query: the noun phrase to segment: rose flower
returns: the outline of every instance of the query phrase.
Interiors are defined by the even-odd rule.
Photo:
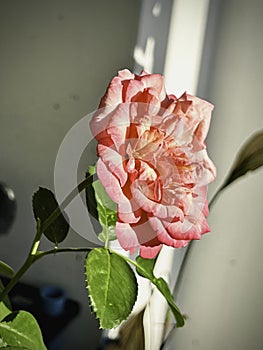
[[[122,70],[117,76],[113,78],[101,100],[98,111],[93,115],[90,125],[92,132],[98,143],[97,149],[99,158],[97,165],[97,175],[104,186],[109,196],[117,205],[118,217],[116,225],[116,233],[121,246],[132,253],[140,246],[140,256],[147,258],[152,258],[156,256],[163,244],[178,248],[186,246],[190,240],[200,239],[202,234],[210,231],[206,219],[208,214],[207,195],[207,185],[215,178],[216,172],[215,167],[209,158],[206,151],[205,139],[208,131],[213,107],[210,103],[185,93],[179,98],[166,94],[163,77],[158,74],[148,74],[144,71],[140,75],[136,75],[127,70]]]

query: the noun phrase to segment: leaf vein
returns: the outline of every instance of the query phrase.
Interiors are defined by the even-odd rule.
[[[35,344],[34,343],[29,337],[15,329],[9,326],[9,325],[2,322],[0,325],[0,329],[3,328],[25,339],[31,343],[31,344]]]
[[[107,258],[107,263],[108,267],[107,272],[106,287],[105,294],[104,303],[104,307],[102,313],[101,319],[104,320],[104,316],[106,311],[107,306],[108,294],[109,290],[110,276],[111,265],[110,262],[110,255],[109,251],[106,250]]]

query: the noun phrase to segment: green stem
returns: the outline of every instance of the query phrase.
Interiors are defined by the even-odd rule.
[[[6,295],[10,292],[20,279],[33,263],[35,260],[35,255],[37,252],[40,241],[41,235],[41,225],[39,220],[37,220],[37,230],[31,247],[30,252],[25,262],[24,263],[7,285],[0,295],[0,303]]]
[[[32,264],[34,260],[34,256],[29,255],[25,262],[24,263],[7,285],[0,295],[0,302],[4,299],[6,295],[10,292],[24,274]]]
[[[30,254],[23,265],[22,266],[18,271],[16,274],[10,281],[6,287],[0,295],[0,301],[8,294],[17,283],[24,274],[33,263],[37,261],[43,257],[48,255],[66,252],[88,252],[92,249],[90,248],[58,248],[60,249],[55,248],[54,249],[46,251],[36,252],[36,254],[34,255]]]
[[[149,275],[147,271],[146,270],[141,267],[143,266],[138,265],[137,262],[129,258],[128,257],[121,254],[117,253],[117,251],[107,248],[109,251],[109,252],[119,256],[120,257],[127,262],[133,265],[138,269],[143,271],[146,275]]]
[[[48,255],[60,253],[67,252],[90,252],[92,248],[56,248],[46,251],[41,251],[37,252],[36,256],[35,257],[35,261],[36,261],[43,257]]]
[[[42,234],[54,221],[75,197],[76,195],[90,185],[90,175],[85,180],[80,183],[77,187],[73,189],[60,205],[60,206],[56,208],[52,214],[45,220],[43,224],[37,219],[37,231],[35,236],[28,256],[24,263],[17,272],[14,276],[9,282],[0,295],[0,303],[3,299],[13,288],[34,262],[44,256],[54,253],[72,251],[87,251],[87,248],[80,248],[80,250],[77,248],[65,248],[59,249],[55,248],[55,249],[44,252],[38,252],[38,248],[40,243],[40,241]]]
[[[109,236],[107,233],[104,247],[106,249],[110,248],[109,247]]]
[[[216,200],[218,196],[221,192],[226,186],[224,183],[223,185],[219,187],[219,188],[213,196],[209,203],[209,207],[211,210],[211,208],[215,202],[215,200]]]

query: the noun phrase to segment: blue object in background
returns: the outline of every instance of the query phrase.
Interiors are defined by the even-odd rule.
[[[66,297],[65,290],[57,286],[44,286],[40,288],[40,293],[42,304],[43,310],[46,315],[53,317],[57,317],[61,315],[63,313],[65,305]]]

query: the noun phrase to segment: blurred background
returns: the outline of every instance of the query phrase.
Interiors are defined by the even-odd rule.
[[[136,42],[140,12],[140,1],[118,0],[111,1],[103,0],[96,1],[78,0],[10,0],[0,1],[0,140],[0,180],[8,184],[14,191],[17,201],[17,212],[14,224],[8,234],[0,236],[0,259],[7,262],[15,269],[23,263],[35,233],[35,223],[31,207],[31,195],[41,186],[54,190],[54,165],[59,147],[68,130],[85,115],[95,110],[109,82],[117,71],[126,67],[132,70],[134,65],[133,52]],[[23,280],[38,286],[45,284],[55,284],[64,288],[68,296],[81,304],[80,312],[65,329],[61,349],[97,349],[100,334],[97,320],[90,312],[87,294],[85,287],[84,264],[85,253],[69,253],[45,258],[30,269]],[[65,246],[87,246],[87,240],[72,232],[63,244]],[[41,248],[53,247],[45,238]]]
[[[35,232],[35,224],[31,207],[31,195],[41,186],[54,189],[54,165],[59,147],[68,130],[85,115],[96,109],[110,79],[123,67],[138,72],[143,67],[149,71],[165,74],[168,92],[179,95],[186,90],[212,102],[215,106],[208,142],[209,153],[218,169],[218,178],[210,187],[210,197],[222,182],[241,144],[254,132],[263,126],[261,102],[263,98],[262,78],[263,46],[263,2],[259,0],[166,0],[159,1],[146,0],[45,0],[0,0],[0,180],[12,188],[16,197],[17,209],[15,220],[8,233],[0,235],[0,259],[17,269],[25,259]],[[263,223],[262,209],[263,185],[263,174],[261,169],[239,181],[224,192],[214,206],[209,217],[211,232],[195,245],[187,259],[182,279],[176,289],[176,301],[188,318],[186,326],[173,334],[165,344],[165,349],[240,350],[261,350],[263,345],[262,265]],[[80,312],[66,327],[62,337],[61,349],[98,349],[100,333],[96,319],[90,312],[83,271],[85,253],[71,253],[47,257],[38,262],[25,274],[23,281],[36,285],[55,284],[64,288],[68,296],[81,304]],[[63,246],[85,246],[88,242],[72,231]],[[49,242],[43,241],[42,248],[50,247]]]

